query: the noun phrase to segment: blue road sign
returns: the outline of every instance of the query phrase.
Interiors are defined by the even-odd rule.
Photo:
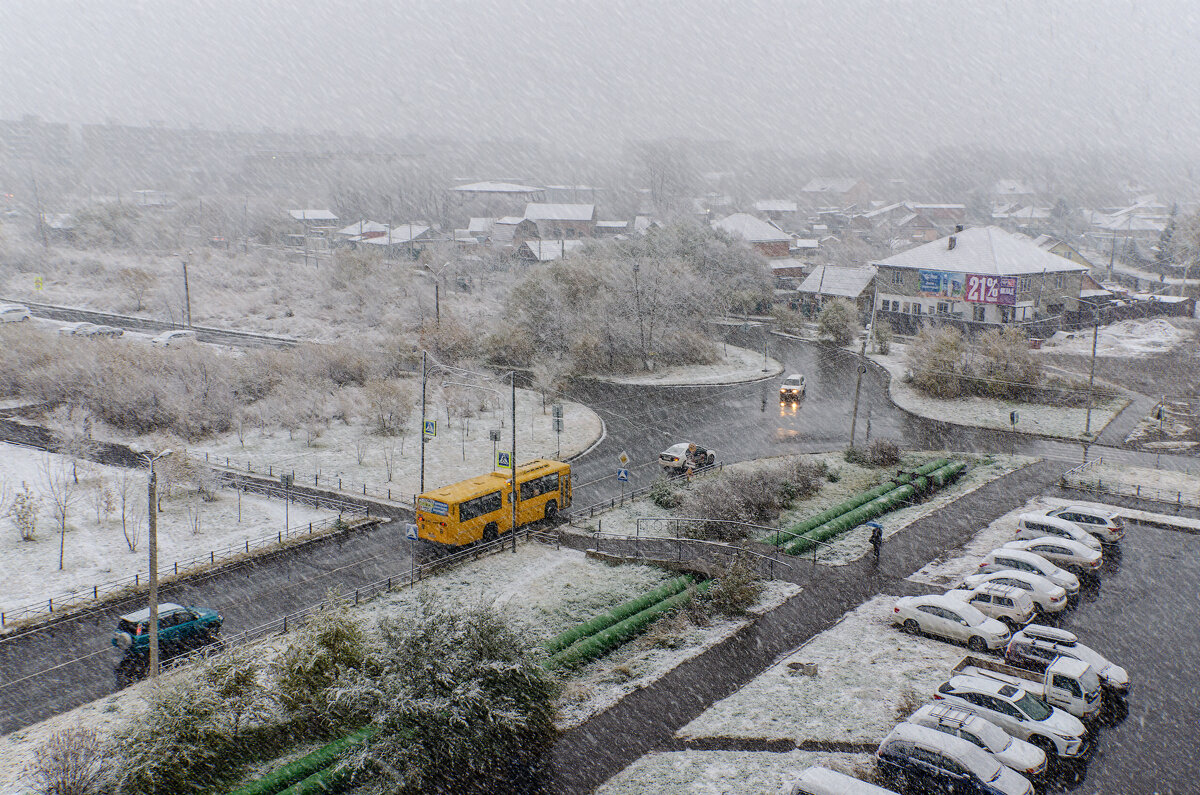
[[[625,468],[618,468],[617,473],[617,480],[623,482],[627,482],[629,479],[629,470]]]
[[[425,436],[432,437],[436,437],[437,433],[437,420],[425,420],[423,426],[423,432]]]
[[[413,541],[418,540],[418,525],[414,523],[406,523],[405,527],[407,539]]]
[[[511,451],[496,451],[496,469],[512,469],[512,462]]]

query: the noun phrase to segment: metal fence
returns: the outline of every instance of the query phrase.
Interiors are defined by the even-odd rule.
[[[1123,480],[1118,477],[1105,478],[1095,470],[1095,465],[1103,463],[1103,458],[1098,458],[1067,470],[1062,473],[1059,480],[1060,487],[1088,493],[1097,497],[1108,496],[1130,497],[1171,504],[1177,507],[1200,507],[1200,492],[1177,489],[1163,489]]]
[[[270,478],[278,478],[283,475],[289,475],[296,486],[325,489],[365,497],[399,503],[408,507],[414,507],[416,495],[404,493],[389,486],[372,486],[365,483],[352,482],[341,477],[302,472],[298,475],[294,468],[278,467],[269,463],[264,471],[261,464],[256,468],[251,461],[242,462],[227,456],[218,456],[205,452],[203,461],[211,466],[227,470],[231,473],[242,473]],[[291,492],[293,499],[300,499],[295,492]],[[283,488],[281,487],[277,496],[283,496]]]
[[[200,555],[159,566],[160,582],[197,572],[221,562],[229,561],[265,548],[278,546],[289,540],[311,536],[318,533],[343,527],[352,528],[361,523],[357,520],[346,521],[340,515],[318,522],[310,522],[251,539]],[[0,611],[0,630],[13,623],[44,619],[53,615],[77,609],[108,597],[128,594],[148,585],[148,579],[139,572],[131,576],[92,586],[90,595],[86,590],[52,595],[27,606]],[[354,505],[354,511],[363,514],[364,519],[369,520],[365,510]]]
[[[627,549],[632,541],[633,559],[662,562],[674,558],[676,563],[717,558],[727,559],[739,556],[749,556],[766,576],[775,579],[775,566],[791,570],[791,565],[778,557],[783,554],[777,550],[769,556],[740,545],[689,538],[614,534],[593,532],[588,534],[593,541],[597,552],[604,553],[603,542],[607,540],[610,544],[608,554],[625,556],[624,552],[617,552],[617,546]]]
[[[633,489],[618,496],[576,509],[572,509],[570,518],[575,519],[591,518],[597,513],[625,505],[647,494],[654,488],[655,484]],[[717,463],[712,466],[697,468],[692,475],[683,474],[667,479],[671,481],[678,481],[687,479],[694,476],[723,470],[724,463]]]

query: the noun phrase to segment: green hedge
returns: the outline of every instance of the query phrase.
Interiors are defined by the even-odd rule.
[[[291,785],[299,786],[309,779],[322,774],[341,756],[367,739],[379,729],[374,724],[368,726],[330,743],[305,756],[286,764],[270,774],[248,785],[233,791],[229,795],[275,795],[285,790],[290,795],[294,795],[294,789]],[[321,792],[309,789],[305,792]]]
[[[601,615],[597,616],[558,635],[541,644],[543,648],[552,655],[570,646],[581,639],[588,637],[646,609],[686,589],[694,580],[689,576],[681,576],[649,592],[642,596],[626,602]]]
[[[577,642],[549,658],[543,665],[550,670],[572,667],[602,656],[642,632],[654,621],[666,613],[684,605],[692,598],[692,590],[686,590],[661,601],[615,624]],[[697,592],[706,592],[711,585],[712,580],[705,580],[696,587]]]

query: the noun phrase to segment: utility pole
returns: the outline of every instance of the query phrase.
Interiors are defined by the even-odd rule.
[[[511,506],[512,514],[512,526],[510,531],[512,538],[511,552],[515,554],[517,550],[516,537],[518,511],[519,491],[517,476],[516,441],[517,435],[516,425],[515,380],[515,371],[510,371],[511,397],[511,451],[510,455],[512,486]]]
[[[422,355],[421,407],[421,442],[420,446],[421,458],[420,464],[419,493],[424,493],[425,489],[425,454],[426,436],[425,429],[426,407],[427,363],[427,352],[423,350]]]
[[[853,406],[850,444],[850,448],[854,447],[856,428],[857,414],[861,385],[862,377],[866,370],[866,363],[860,363],[858,367],[858,372]],[[864,362],[865,362],[866,338],[864,337],[860,354]]]
[[[48,249],[48,239],[45,226],[44,215],[37,186],[36,178],[32,178],[33,190],[38,221],[38,232],[43,244],[44,249]]]
[[[182,260],[183,277],[184,281],[185,303],[185,312],[186,326],[192,327],[192,319],[190,307],[190,298],[188,278],[188,261],[191,253],[189,250],[184,256]]]
[[[1098,337],[1098,328],[1099,324],[1097,310],[1095,304],[1091,304],[1093,315],[1093,341],[1087,403],[1087,411],[1085,425],[1085,435],[1090,435],[1090,426],[1093,398],[1093,389],[1097,349]]]
[[[158,485],[153,462],[173,452],[169,448],[154,456],[145,453],[149,466],[148,497],[148,511],[149,603],[149,677],[157,677],[159,671],[158,604],[157,526],[157,514],[158,510],[156,489]]]

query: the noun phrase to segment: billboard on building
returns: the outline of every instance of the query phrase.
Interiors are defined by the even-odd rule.
[[[961,300],[968,302],[1014,306],[1016,302],[1017,286],[1017,277],[1010,277],[927,270],[919,270],[919,289],[923,295]]]

